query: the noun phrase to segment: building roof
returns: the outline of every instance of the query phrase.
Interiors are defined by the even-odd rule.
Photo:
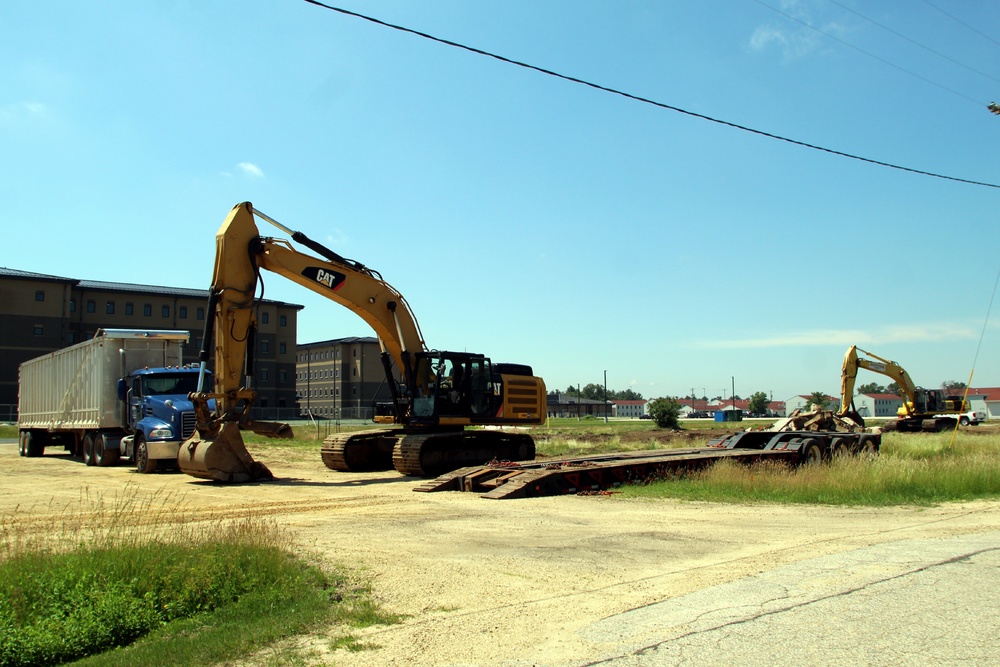
[[[20,279],[27,279],[54,282],[62,282],[75,284],[80,281],[75,279],[67,278],[51,275],[35,273],[6,267],[0,267],[0,277],[6,277]]]
[[[208,289],[199,289],[144,285],[131,283],[99,281],[67,278],[51,275],[29,272],[0,266],[0,277],[43,281],[68,283],[82,290],[88,290],[171,296],[204,299],[207,303],[208,297]],[[261,302],[295,308],[301,310],[305,306],[265,299]]]
[[[649,401],[642,399],[644,400],[629,400],[611,399],[610,402],[616,405],[634,405],[639,406],[644,405]]]
[[[321,347],[346,344],[375,344],[379,341],[376,337],[368,336],[363,337],[346,337],[306,343],[299,343],[297,347],[302,348]]]
[[[893,400],[902,401],[901,397],[896,394],[892,393],[866,393],[864,394],[860,394],[868,397],[879,400]]]

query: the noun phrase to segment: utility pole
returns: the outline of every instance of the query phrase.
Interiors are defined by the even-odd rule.
[[[608,423],[608,412],[607,389],[607,372],[608,371],[604,370],[604,401],[605,405],[604,407],[605,415],[604,413],[605,419],[605,423]]]

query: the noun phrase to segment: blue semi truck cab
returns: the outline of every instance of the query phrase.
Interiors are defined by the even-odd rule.
[[[196,366],[178,367],[143,368],[134,371],[126,378],[119,379],[118,388],[119,399],[126,403],[127,435],[122,438],[120,447],[121,455],[135,464],[137,471],[145,473],[154,472],[161,463],[175,462],[179,446],[195,432],[196,420],[193,404],[188,398],[189,393],[197,391],[199,371]],[[207,376],[206,386],[211,387],[211,377]]]

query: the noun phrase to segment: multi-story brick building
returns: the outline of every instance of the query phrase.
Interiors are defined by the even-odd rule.
[[[99,328],[158,329],[187,330],[192,339],[184,352],[187,360],[196,361],[204,333],[208,291],[204,290],[82,280],[28,272],[0,267],[0,420],[11,420],[16,416],[18,365],[24,361],[91,338]],[[297,313],[303,306],[264,299],[257,310],[258,324],[255,377],[258,418],[290,418],[296,414],[295,362]]]
[[[298,345],[296,368],[296,386],[299,397],[299,414],[340,419],[370,419],[375,400],[392,400],[381,358],[381,350],[376,337],[348,337]]]

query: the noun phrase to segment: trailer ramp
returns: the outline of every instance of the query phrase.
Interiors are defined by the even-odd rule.
[[[415,488],[416,492],[457,491],[480,493],[483,498],[508,499],[584,493],[614,489],[626,483],[634,483],[661,477],[669,477],[699,470],[721,459],[734,459],[747,464],[763,460],[798,462],[799,452],[792,449],[694,449],[653,450],[537,462],[494,462],[481,466],[466,467],[440,476]]]

